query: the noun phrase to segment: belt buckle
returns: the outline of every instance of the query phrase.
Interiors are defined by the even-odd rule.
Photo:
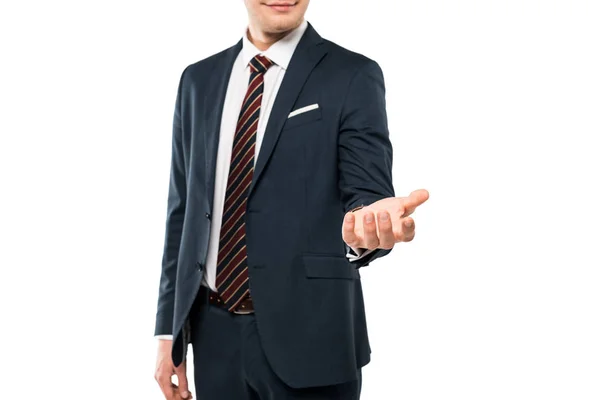
[[[254,313],[254,308],[251,299],[245,299],[245,300],[241,302],[237,309],[232,312],[239,315],[244,315]],[[247,309],[244,309],[244,305],[247,305],[252,306]],[[249,303],[250,304],[245,304],[245,303]]]

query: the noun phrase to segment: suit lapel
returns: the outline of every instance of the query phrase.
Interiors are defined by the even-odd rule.
[[[281,85],[276,96],[270,116],[268,121],[255,168],[251,185],[249,189],[248,197],[250,196],[272,153],[288,116],[298,97],[304,84],[312,71],[327,52],[322,39],[310,24],[309,24],[293,55]]]
[[[205,94],[206,98],[205,107],[203,115],[206,120],[206,130],[204,135],[205,141],[204,145],[205,151],[205,169],[206,173],[205,177],[209,207],[212,211],[213,204],[216,163],[220,132],[221,119],[228,85],[233,65],[242,47],[242,39],[236,45],[228,49],[220,59],[214,69],[215,73],[210,76],[216,79],[210,79],[207,85]],[[223,73],[219,76],[219,70]]]

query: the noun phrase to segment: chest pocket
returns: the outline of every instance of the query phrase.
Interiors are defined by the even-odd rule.
[[[292,112],[292,116],[287,118],[283,128],[284,130],[289,129],[307,124],[314,121],[320,120],[322,117],[321,109],[320,107],[312,109],[293,115],[294,111]],[[300,111],[303,107],[298,108]]]

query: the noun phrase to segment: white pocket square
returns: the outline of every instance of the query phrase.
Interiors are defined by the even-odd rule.
[[[319,105],[317,104],[311,104],[313,105],[306,106],[293,111],[289,114],[288,118],[290,118],[303,113],[319,108]]]

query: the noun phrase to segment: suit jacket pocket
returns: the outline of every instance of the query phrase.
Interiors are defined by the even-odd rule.
[[[307,278],[336,279],[347,279],[351,280],[359,277],[357,269],[350,262],[345,256],[336,255],[312,254],[304,254],[302,257]]]
[[[322,116],[321,111],[321,107],[290,117],[288,117],[284,125],[283,129],[289,129],[309,123],[315,121],[320,120]]]

